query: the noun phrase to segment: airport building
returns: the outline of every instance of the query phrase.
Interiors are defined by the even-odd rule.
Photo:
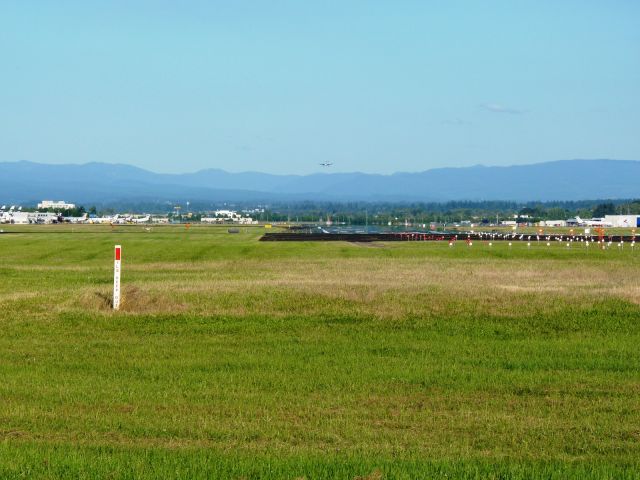
[[[614,227],[622,227],[620,228],[629,227],[640,227],[640,215],[605,215],[605,222],[609,223]]]
[[[565,220],[545,220],[547,221],[543,221],[539,222],[539,225],[545,227],[543,226],[550,227],[566,227],[567,225],[567,221]]]
[[[69,210],[75,208],[75,204],[71,203],[67,203],[61,200],[60,201],[44,200],[42,202],[38,203],[37,208],[40,209],[48,209]]]

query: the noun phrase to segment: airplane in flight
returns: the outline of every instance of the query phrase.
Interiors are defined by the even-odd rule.
[[[331,162],[323,162],[318,165],[320,165],[324,167],[329,167],[333,165],[333,163]]]

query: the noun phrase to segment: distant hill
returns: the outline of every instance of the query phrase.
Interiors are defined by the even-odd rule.
[[[183,174],[159,174],[128,165],[98,163],[55,165],[34,163],[25,161],[0,163],[0,203],[32,203],[44,199],[62,199],[84,204],[129,201],[278,201],[293,200],[364,201],[436,201],[463,200],[503,200],[524,201],[579,200],[598,198],[640,198],[640,161],[616,160],[565,160],[528,165],[499,167],[478,166],[459,168],[439,168],[416,173],[397,173],[390,175],[355,173],[327,173],[308,175],[275,175],[253,172],[231,173],[215,169]]]

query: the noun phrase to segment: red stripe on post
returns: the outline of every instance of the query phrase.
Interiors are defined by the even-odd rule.
[[[120,259],[121,261],[121,249],[120,247],[116,247],[115,250],[115,260],[119,261]]]

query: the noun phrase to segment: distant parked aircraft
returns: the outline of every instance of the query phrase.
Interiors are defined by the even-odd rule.
[[[129,220],[133,223],[147,223],[150,221],[151,217],[150,215],[145,215],[145,216],[137,218],[132,218]]]
[[[30,214],[22,211],[22,207],[18,207],[17,211],[15,205],[11,205],[7,212],[6,205],[2,205],[0,209],[0,223],[5,223],[12,224],[17,223],[24,224],[31,223]]]
[[[99,224],[103,224],[108,223],[114,225],[146,223],[151,221],[151,216],[147,215],[137,218],[131,215],[116,214],[112,216],[98,217],[92,217],[88,219],[89,223]]]
[[[72,216],[66,217],[62,216],[61,219],[62,222],[71,223],[83,223],[87,221],[88,219],[88,215],[89,214],[85,213],[81,216],[77,217]]]
[[[119,223],[120,216],[117,214],[113,216],[97,217],[90,217],[89,219],[89,223],[94,224]]]
[[[581,219],[578,215],[575,218],[577,224],[582,226],[605,227],[611,227],[613,226],[611,222],[608,222],[601,218],[594,218],[589,220]]]

